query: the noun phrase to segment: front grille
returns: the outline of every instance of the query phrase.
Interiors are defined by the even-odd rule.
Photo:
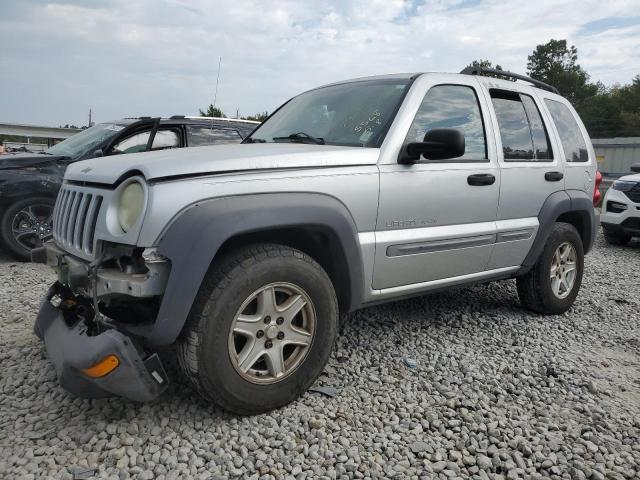
[[[640,203],[640,182],[636,182],[635,186],[630,190],[625,192],[624,192],[629,199],[636,203]]]
[[[628,218],[620,224],[621,227],[625,229],[636,231],[640,231],[640,218],[636,217],[631,217],[633,218]]]
[[[103,198],[101,194],[65,186],[59,193],[54,210],[53,219],[53,235],[56,242],[61,246],[67,249],[80,251],[91,256],[94,252],[94,242],[95,230]]]

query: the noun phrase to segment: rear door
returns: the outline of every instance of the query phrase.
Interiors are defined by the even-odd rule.
[[[565,188],[563,162],[559,160],[558,146],[548,127],[550,120],[546,115],[546,110],[540,107],[540,100],[533,88],[523,87],[517,88],[512,89],[490,88],[485,91],[492,105],[492,119],[497,136],[498,156],[501,172],[500,198],[496,220],[497,236],[496,243],[488,268],[494,269],[520,265],[530,249],[535,237],[539,223],[537,218],[543,204],[550,195]]]
[[[412,89],[410,103],[417,109],[407,113],[405,117],[413,118],[403,143],[421,141],[427,131],[437,128],[451,128],[460,130],[465,135],[466,151],[462,157],[441,161],[423,159],[414,165],[397,164],[397,150],[395,157],[389,156],[380,167],[380,192],[376,233],[376,246],[373,288],[380,289],[432,282],[485,271],[495,240],[495,223],[500,181],[500,175],[495,154],[495,146],[485,127],[490,122],[486,101],[478,90],[478,82],[472,77],[465,78],[431,74],[418,79]]]

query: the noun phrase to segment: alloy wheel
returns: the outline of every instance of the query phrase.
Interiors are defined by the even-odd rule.
[[[316,315],[314,307],[307,293],[300,287],[290,283],[271,283],[253,292],[241,305],[232,323],[228,343],[230,357],[235,370],[245,379],[253,383],[270,384],[278,382],[290,375],[301,365],[309,351],[313,340],[316,324]]]
[[[27,205],[15,214],[11,225],[13,237],[18,244],[27,250],[31,250],[41,246],[43,242],[51,236],[53,227],[52,222],[53,207],[48,204],[33,204]]]
[[[571,292],[574,286],[577,273],[577,253],[575,248],[571,242],[563,242],[556,250],[552,258],[550,273],[551,287],[552,291],[557,298],[562,299],[566,298]]]

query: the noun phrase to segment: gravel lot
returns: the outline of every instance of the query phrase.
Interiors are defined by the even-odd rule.
[[[560,317],[537,316],[519,309],[514,282],[510,281],[468,288],[364,310],[348,318],[331,361],[318,383],[338,389],[335,398],[313,392],[280,411],[249,418],[234,417],[204,402],[185,383],[176,378],[168,393],[152,404],[137,404],[117,399],[88,401],[75,398],[61,390],[41,344],[31,332],[40,297],[54,277],[46,267],[13,263],[4,256],[0,260],[0,477],[7,478],[238,478],[362,478],[366,477],[425,478],[640,478],[640,242],[625,248],[607,247],[600,237],[595,251],[587,259],[585,282],[574,309]]]

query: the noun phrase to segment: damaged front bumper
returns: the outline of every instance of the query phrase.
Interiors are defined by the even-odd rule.
[[[152,251],[145,263],[145,271],[141,273],[127,272],[117,268],[105,268],[100,265],[95,266],[64,251],[53,242],[46,242],[43,247],[36,249],[32,252],[32,260],[36,263],[43,263],[52,267],[57,273],[60,282],[76,292],[80,292],[89,297],[95,295],[99,298],[121,295],[138,298],[148,298],[163,294],[169,271],[167,262],[155,257]],[[93,289],[93,282],[95,282],[95,293]],[[90,271],[94,268],[95,272]]]
[[[79,397],[92,398],[120,396],[137,401],[148,401],[156,398],[168,387],[168,378],[157,353],[146,350],[143,336],[133,334],[121,325],[95,312],[95,306],[125,296],[129,298],[145,298],[162,294],[166,280],[166,264],[149,262],[146,273],[128,273],[115,268],[101,268],[71,256],[51,242],[45,245],[42,259],[58,272],[58,281],[50,288],[41,305],[34,327],[36,335],[43,340],[49,357],[55,367],[62,387]]]
[[[131,338],[114,329],[106,329],[101,333],[90,335],[87,327],[80,318],[74,323],[65,318],[63,311],[50,302],[56,297],[59,284],[55,284],[49,291],[42,303],[34,328],[36,335],[44,341],[48,356],[54,365],[62,387],[71,393],[84,398],[98,398],[112,396],[120,396],[137,401],[148,401],[156,398],[168,387],[168,377],[156,352],[147,357]],[[110,356],[116,356],[118,364],[115,368],[102,376],[91,376],[85,372],[94,367]]]

